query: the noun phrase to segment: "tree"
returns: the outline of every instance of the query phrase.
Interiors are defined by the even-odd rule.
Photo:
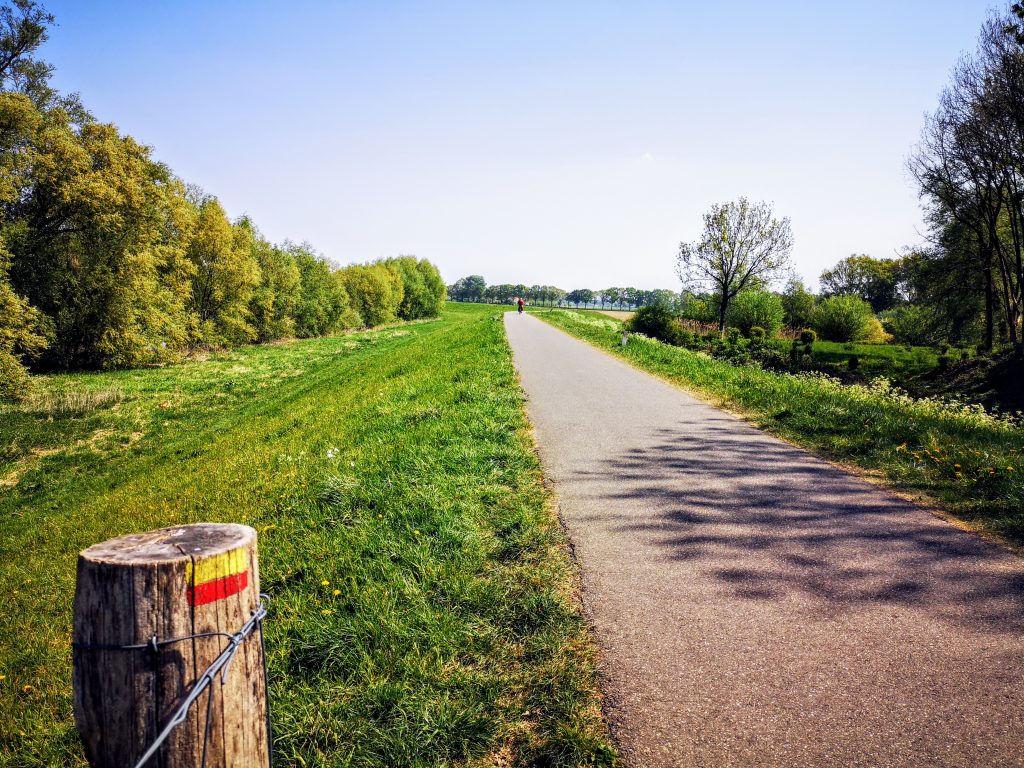
[[[483,301],[487,285],[483,277],[478,275],[471,275],[459,279],[451,287],[449,291],[449,296],[455,300],[462,301],[478,302]]]
[[[251,317],[249,306],[254,290],[260,281],[259,268],[252,251],[252,230],[246,226],[232,226],[219,202],[213,197],[203,196],[198,198],[196,220],[188,245],[187,254],[194,267],[190,308],[195,314],[198,324],[196,340],[202,343],[214,345],[229,345],[252,341],[256,336],[256,331],[250,323]]]
[[[902,260],[896,259],[875,259],[869,256],[854,254],[842,260],[832,269],[822,273],[820,279],[823,296],[850,295],[859,296],[869,303],[876,313],[890,309],[905,298],[904,282],[905,272]]]
[[[873,313],[869,304],[859,296],[842,295],[825,298],[818,304],[814,317],[814,329],[822,339],[837,342],[878,342],[884,340],[884,332],[880,323]]]
[[[297,268],[299,275],[299,289],[295,307],[295,333],[301,338],[309,338],[330,334],[346,328],[358,327],[360,319],[352,308],[350,297],[343,280],[332,268],[329,262],[315,251],[308,243],[297,245],[289,243],[286,248]]]
[[[352,304],[365,326],[372,327],[396,321],[398,312],[403,296],[403,286],[401,278],[393,268],[381,263],[365,265],[352,265],[340,271],[343,284],[351,298]]]
[[[594,291],[587,289],[575,289],[567,294],[566,298],[568,302],[574,304],[578,309],[580,304],[587,306],[594,301],[595,297]]]
[[[444,287],[438,271],[430,262],[424,259],[419,260],[414,256],[400,256],[381,262],[391,267],[399,274],[403,283],[403,299],[398,311],[399,318],[406,320],[437,316],[440,312],[444,299]]]
[[[789,281],[781,296],[784,313],[784,322],[787,327],[796,330],[810,327],[816,304],[816,298],[811,292],[807,290],[802,281],[795,279]]]
[[[260,271],[260,283],[255,287],[250,304],[250,313],[257,341],[263,342],[295,335],[295,317],[300,288],[300,273],[294,259],[286,249],[275,247],[263,238],[250,220],[244,217],[236,226],[249,226],[253,229],[252,252]]]
[[[684,288],[692,290],[702,288],[712,291],[718,299],[718,332],[724,332],[729,305],[739,292],[755,283],[768,283],[779,278],[787,267],[792,246],[791,226],[789,218],[775,219],[770,204],[761,202],[752,204],[744,197],[736,201],[714,206],[704,217],[704,231],[701,239],[692,244],[681,242],[677,259],[677,271]]]
[[[748,290],[737,294],[730,307],[728,319],[731,326],[740,329],[745,336],[749,336],[751,328],[757,326],[763,328],[769,338],[775,336],[782,327],[784,315],[783,305],[779,296],[768,291]]]

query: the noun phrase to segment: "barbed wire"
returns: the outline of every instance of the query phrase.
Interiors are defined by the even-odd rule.
[[[268,684],[267,662],[262,623],[267,614],[268,595],[260,593],[260,602],[244,625],[235,633],[216,631],[199,633],[159,640],[154,634],[146,643],[122,645],[87,643],[72,643],[73,648],[80,650],[126,651],[149,650],[156,652],[163,646],[202,638],[223,637],[228,641],[226,646],[216,658],[195,681],[193,687],[168,719],[160,732],[132,768],[142,768],[156,754],[175,728],[187,719],[189,710],[206,689],[210,687],[219,673],[221,677],[221,685],[225,684],[233,660],[243,641],[258,629],[263,659],[264,686]],[[212,719],[212,705],[213,697],[212,692],[207,701],[201,766],[206,767],[207,747]],[[269,763],[273,765],[270,705],[267,701],[267,734]]]

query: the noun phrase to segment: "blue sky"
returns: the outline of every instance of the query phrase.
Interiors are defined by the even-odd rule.
[[[678,243],[699,236],[702,214],[711,204],[742,196],[774,202],[777,213],[793,219],[795,270],[813,284],[821,271],[853,252],[885,257],[921,240],[921,215],[904,162],[957,57],[971,49],[990,3],[977,0],[822,2],[435,3],[417,2],[61,2],[45,3],[59,21],[42,55],[57,66],[55,82],[61,90],[78,91],[95,114],[148,144],[179,176],[218,196],[232,217],[248,212],[270,240],[307,240],[339,265],[409,252],[433,260],[449,282],[468,273],[482,274],[490,282],[547,283],[565,288],[623,286],[679,288],[673,266]]]

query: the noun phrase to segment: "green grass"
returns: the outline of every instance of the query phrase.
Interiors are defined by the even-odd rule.
[[[497,307],[455,305],[441,319],[348,336],[244,348],[203,361],[160,369],[44,377],[32,401],[0,409],[0,589],[0,764],[7,766],[84,765],[71,715],[69,642],[76,552],[118,534],[198,521],[235,521],[260,530],[262,588],[272,596],[267,631],[277,766],[578,766],[616,763],[602,724],[589,635],[575,598],[575,574],[541,479]]]
[[[987,414],[979,407],[925,399],[915,400],[884,386],[844,386],[822,375],[795,375],[770,372],[755,366],[738,366],[713,357],[634,336],[625,348],[620,346],[621,324],[612,318],[563,311],[537,312],[537,316],[571,334],[628,360],[638,367],[668,379],[710,401],[735,408],[760,427],[835,460],[854,465],[897,488],[918,495],[975,526],[1019,545],[1024,544],[1024,429],[1019,424]]]
[[[938,351],[929,347],[912,347],[890,344],[845,343],[822,341],[816,341],[813,345],[812,360],[817,364],[831,364],[846,367],[850,358],[856,356],[859,361],[858,371],[869,376],[885,376],[896,381],[905,380],[935,370],[938,364]],[[783,354],[789,354],[791,342],[780,339],[773,339],[771,343]],[[959,360],[959,353],[955,353],[955,359]]]

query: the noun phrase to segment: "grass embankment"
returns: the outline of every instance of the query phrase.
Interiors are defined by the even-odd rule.
[[[707,400],[737,409],[754,424],[834,460],[854,465],[902,490],[924,496],[930,502],[972,524],[1016,544],[1024,545],[1024,427],[987,414],[978,406],[965,406],[929,400],[914,400],[883,385],[848,387],[821,375],[796,375],[773,373],[754,366],[739,366],[698,353],[635,336],[625,348],[621,346],[621,322],[567,311],[537,312],[538,316],[569,333],[628,360],[636,366],[675,382]]]
[[[232,521],[250,524],[260,531],[262,588],[272,596],[267,630],[277,765],[366,766],[461,766],[608,765],[614,762],[601,722],[588,634],[573,597],[574,574],[556,520],[547,502],[498,312],[492,307],[452,306],[440,320],[342,337],[245,348],[200,362],[162,369],[45,377],[33,402],[0,410],[0,590],[0,764],[9,766],[84,765],[71,715],[69,644],[76,552],[113,535],[196,521]]]

